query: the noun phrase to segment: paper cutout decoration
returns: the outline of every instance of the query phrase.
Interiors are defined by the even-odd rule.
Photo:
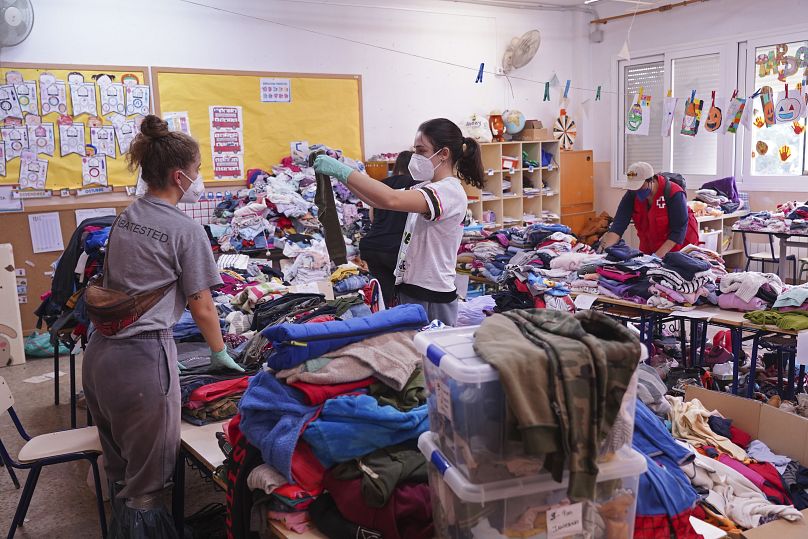
[[[14,85],[10,84],[0,85],[0,120],[4,120],[9,117],[22,119],[23,116],[17,93]]]
[[[774,109],[776,124],[789,124],[803,116],[804,103],[800,94],[796,92],[789,93],[787,86],[785,91],[778,94],[778,98]]]
[[[798,121],[794,121],[792,124],[792,129],[795,135],[799,136],[800,135],[804,132],[806,124]]]
[[[242,107],[238,106],[210,106],[209,114],[210,116],[211,128],[223,128],[240,129],[242,126]]]
[[[761,116],[759,117],[755,117],[754,122],[754,126],[758,128],[761,128],[765,126],[765,122],[764,118]]]
[[[25,114],[33,114],[35,115],[39,113],[39,104],[37,90],[37,86],[35,81],[24,81],[14,85],[22,112]]]
[[[632,105],[627,114],[625,132],[628,135],[635,135],[646,136],[649,134],[650,122],[650,109],[651,95],[635,95]]]
[[[95,155],[93,156],[86,156],[82,158],[82,177],[84,186],[91,185],[97,185],[106,186],[108,183],[106,161],[105,155]]]
[[[36,125],[28,125],[28,130],[29,146],[30,150],[37,154],[46,154],[53,157],[55,149],[55,135],[54,124],[50,123]]]
[[[4,146],[0,144],[0,176],[6,177],[6,163]]]
[[[91,144],[95,147],[98,154],[108,156],[112,158],[116,158],[115,137],[115,130],[113,126],[103,126],[99,127],[91,127],[90,132]]]
[[[716,106],[715,93],[713,90],[711,105],[704,123],[704,126],[707,131],[712,133],[718,131],[723,122],[723,114],[720,107]]]
[[[567,150],[572,149],[574,143],[577,135],[577,130],[575,122],[567,115],[565,109],[561,109],[560,115],[554,123],[553,132],[554,138],[560,142],[562,149]]]
[[[788,145],[784,145],[779,148],[779,154],[781,161],[785,162],[786,161],[791,157],[792,153],[791,149]]]
[[[135,122],[131,120],[127,120],[115,127],[115,133],[117,140],[120,153],[123,154],[127,153],[132,142],[136,135],[136,131]]]
[[[145,115],[149,113],[149,96],[150,88],[146,85],[133,85],[125,85],[125,95],[126,115],[142,114]]]
[[[666,137],[671,137],[671,129],[674,118],[676,108],[680,99],[675,97],[665,97],[663,103],[663,112],[661,130],[661,136]]]
[[[756,144],[756,149],[758,153],[762,156],[766,155],[768,151],[768,144],[763,141],[758,141]]]
[[[103,126],[103,122],[101,118],[97,116],[89,116],[86,122],[87,127],[90,128],[95,127],[99,127]]]
[[[50,73],[42,73],[40,76],[40,93],[42,113],[44,115],[56,112],[60,114],[67,114],[67,108],[66,85],[64,81],[58,80]]]
[[[21,189],[44,189],[46,185],[47,172],[48,168],[48,161],[37,159],[35,152],[26,152],[21,157],[19,183]]]
[[[2,135],[6,162],[14,158],[20,157],[23,151],[27,150],[29,146],[27,130],[26,126],[5,126],[0,129]]]
[[[85,127],[83,123],[75,123],[71,125],[59,125],[60,153],[62,157],[72,154],[85,156]]]
[[[230,179],[243,177],[243,162],[241,154],[223,154],[221,155],[213,155],[213,159],[214,179]]]
[[[242,135],[240,130],[211,130],[211,137],[212,149],[213,153],[232,152],[239,153],[243,152],[243,148]]]
[[[124,114],[125,112],[124,86],[120,83],[111,83],[105,86],[101,86],[99,91],[101,98],[101,111],[102,115],[113,113]]]
[[[776,124],[776,120],[773,99],[773,92],[770,86],[764,86],[760,91],[760,96],[763,112],[763,118],[766,126],[769,127]]]
[[[96,115],[97,109],[95,86],[94,82],[82,82],[80,83],[73,83],[70,85],[73,110],[73,116],[84,114]]]
[[[728,103],[726,113],[722,127],[722,132],[725,133],[736,134],[746,108],[746,98],[731,97]]]
[[[693,91],[690,99],[687,100],[685,106],[685,112],[680,133],[686,136],[695,136],[698,131],[701,119],[701,114],[703,106],[703,100],[695,98],[695,91]]]

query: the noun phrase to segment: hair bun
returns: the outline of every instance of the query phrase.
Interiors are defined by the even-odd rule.
[[[143,135],[152,139],[157,139],[165,137],[169,135],[170,131],[166,122],[156,115],[147,115],[141,124],[140,131]]]

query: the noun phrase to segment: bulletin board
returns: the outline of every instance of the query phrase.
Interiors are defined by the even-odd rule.
[[[269,169],[290,153],[290,142],[306,141],[310,144],[325,144],[334,149],[341,149],[346,157],[363,160],[362,88],[360,75],[306,74],[208,70],[159,67],[153,67],[151,71],[156,114],[163,115],[169,112],[187,113],[191,135],[199,142],[202,156],[202,175],[206,182],[214,180],[210,106],[241,107],[243,126],[243,171],[253,168]],[[288,80],[288,102],[263,102],[261,90],[262,79]]]
[[[148,68],[141,66],[101,66],[4,63],[0,68],[0,84],[5,84],[8,71],[20,71],[25,81],[36,81],[37,94],[40,114],[43,112],[39,81],[40,74],[47,72],[66,84],[67,113],[74,112],[70,87],[67,83],[68,74],[74,72],[82,73],[85,82],[92,82],[94,75],[108,74],[115,83],[121,82],[121,77],[126,74],[133,74],[140,85],[150,85]],[[57,121],[60,115],[59,111],[41,115],[42,123],[54,123],[55,147],[52,157],[43,153],[38,153],[38,159],[48,161],[45,189],[75,189],[97,185],[99,183],[84,183],[82,177],[82,156],[75,154],[60,157],[60,139]],[[127,170],[125,155],[120,154],[117,142],[114,147],[115,157],[106,156],[107,178],[107,186],[127,186],[136,184],[136,176]],[[0,175],[0,184],[19,184],[21,159],[15,156],[6,162],[6,176]],[[74,123],[84,123],[85,144],[90,144],[91,138],[87,123],[91,115],[87,112],[73,117]],[[101,116],[101,103],[100,88],[95,84],[96,100],[96,115],[100,118],[103,125],[111,125],[109,120]],[[131,120],[134,116],[130,115],[126,118]]]

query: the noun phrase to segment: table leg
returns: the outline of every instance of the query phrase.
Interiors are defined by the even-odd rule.
[[[172,494],[172,513],[177,531],[179,537],[184,537],[184,515],[185,481],[185,462],[184,453],[181,448],[175,468],[173,481],[174,483]]]
[[[796,350],[790,350],[787,352],[788,358],[788,373],[787,378],[788,388],[786,392],[786,400],[793,400],[794,398],[795,365]]]
[[[738,391],[739,365],[740,359],[741,343],[743,335],[741,329],[735,328],[731,330],[732,349],[733,359],[733,370],[732,393],[737,395]]]
[[[754,394],[754,389],[756,382],[756,374],[759,339],[759,333],[757,333],[753,336],[750,371],[748,378],[747,389],[747,398],[753,398]]]
[[[787,283],[786,282],[788,271],[787,262],[787,250],[788,246],[786,237],[779,237],[779,256],[778,273],[783,283]]]
[[[704,321],[700,324],[701,332],[700,344],[699,353],[699,365],[700,367],[704,365],[704,359],[706,351],[707,332],[708,326],[708,321]]]
[[[696,366],[696,350],[698,341],[697,338],[697,333],[698,323],[695,318],[690,318],[690,344],[689,363],[688,367],[692,367]]]
[[[682,362],[686,362],[687,350],[686,327],[685,318],[680,318],[678,322],[679,322],[679,337],[681,352],[681,356]]]
[[[782,399],[783,393],[783,385],[782,381],[783,375],[783,364],[784,354],[782,348],[778,348],[777,353],[777,390],[778,394]]]
[[[75,368],[75,354],[71,351],[69,356],[70,398],[70,412],[71,428],[74,429],[77,427],[77,420],[76,416],[77,408],[76,383]]]
[[[59,344],[57,340],[57,345],[54,349],[54,400],[55,405],[58,406],[59,404],[59,378],[58,374],[59,368],[59,357],[60,359],[59,350]]]
[[[799,372],[799,379],[797,385],[797,390],[798,394],[803,392],[804,382],[806,367],[805,365],[800,365]]]

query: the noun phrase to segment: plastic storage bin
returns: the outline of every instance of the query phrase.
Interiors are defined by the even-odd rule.
[[[437,447],[435,433],[425,432],[419,439],[418,446],[429,462],[429,482],[431,490],[436,536],[441,538],[464,539],[471,537],[483,537],[490,539],[512,537],[546,537],[547,525],[547,511],[567,502],[567,476],[558,484],[546,473],[529,477],[483,484],[471,484]],[[582,533],[569,535],[564,537],[617,537],[629,539],[633,536],[639,481],[639,477],[647,468],[646,459],[631,448],[623,447],[611,461],[600,465],[594,503],[584,502],[582,510]]]
[[[478,326],[473,326],[418,333],[414,340],[415,346],[425,357],[424,365],[426,384],[429,391],[428,404],[430,430],[438,434],[439,447],[455,466],[473,483],[484,483],[539,473],[542,460],[524,455],[521,441],[513,439],[507,428],[509,411],[497,371],[478,357],[473,348],[474,334]],[[636,400],[636,373],[624,397],[618,417],[628,424],[613,431],[629,434],[623,443],[630,446]],[[644,345],[641,359],[648,357]]]

